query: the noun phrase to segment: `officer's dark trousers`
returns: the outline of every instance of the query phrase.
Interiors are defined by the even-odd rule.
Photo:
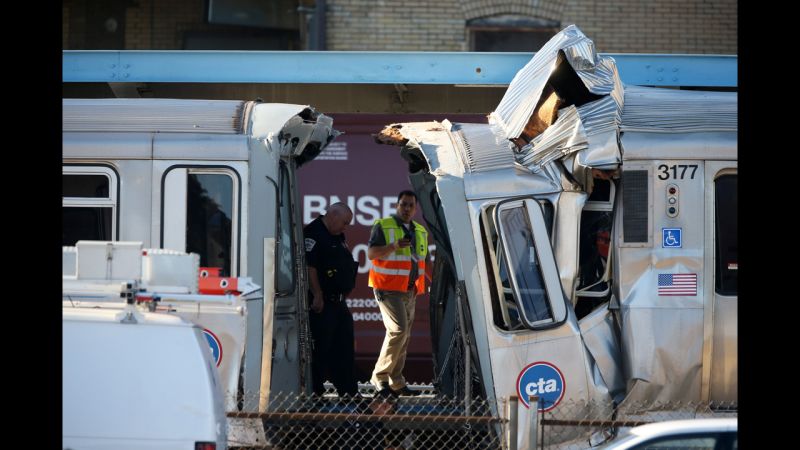
[[[312,363],[312,383],[314,393],[321,396],[324,392],[324,381],[327,377],[334,385],[340,396],[347,394],[353,396],[358,392],[358,388],[354,373],[354,336],[352,316],[345,301],[333,302],[325,300],[322,313],[309,312],[310,326],[313,340]]]

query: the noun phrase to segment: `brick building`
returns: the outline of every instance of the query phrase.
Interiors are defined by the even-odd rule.
[[[733,0],[441,0],[326,0],[325,23],[314,27],[314,0],[66,0],[62,3],[63,49],[235,49],[248,50],[307,49],[314,30],[323,30],[325,50],[388,51],[534,51],[559,29],[575,23],[592,39],[602,53],[682,53],[737,54],[737,2]]]

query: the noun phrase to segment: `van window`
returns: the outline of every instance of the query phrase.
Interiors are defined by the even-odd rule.
[[[278,233],[279,239],[276,250],[276,278],[277,292],[283,295],[291,294],[294,290],[295,280],[293,251],[294,245],[292,231],[292,193],[290,184],[289,173],[285,164],[281,161],[280,170],[281,175],[280,186],[280,204],[278,208]]]
[[[716,258],[715,279],[715,289],[718,294],[735,296],[738,292],[737,284],[738,276],[738,249],[737,242],[738,238],[737,213],[738,200],[737,195],[737,174],[727,174],[715,179],[715,248]]]
[[[78,240],[116,240],[117,185],[118,179],[114,170],[109,167],[97,166],[64,166],[62,174],[62,246],[73,246]]]
[[[231,264],[233,249],[233,230],[232,221],[234,205],[234,182],[232,177],[226,173],[203,173],[190,170],[187,177],[186,251],[200,254],[200,267],[217,267],[222,269],[221,276],[231,276]]]
[[[497,216],[499,223],[495,223],[495,205],[490,206],[482,212],[481,227],[489,277],[489,283],[492,297],[494,324],[502,329],[510,331],[533,327],[542,323],[551,323],[553,319],[550,303],[545,287],[540,260],[533,237],[533,233],[526,206],[522,202],[518,206],[504,207]],[[552,229],[553,208],[551,203],[540,200],[549,237]],[[498,235],[498,224],[508,242],[503,246]],[[516,281],[516,291],[512,284]],[[516,278],[512,281],[511,274]]]

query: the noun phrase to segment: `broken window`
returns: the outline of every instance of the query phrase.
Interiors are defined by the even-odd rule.
[[[579,320],[598,306],[608,301],[610,294],[610,284],[608,278],[608,264],[610,248],[613,213],[613,205],[615,193],[615,185],[611,180],[594,179],[594,186],[589,198],[585,205],[582,213],[579,234],[579,276],[576,296],[575,312]]]
[[[295,283],[295,277],[294,244],[292,232],[292,206],[291,201],[292,193],[289,176],[289,172],[285,164],[281,161],[280,168],[280,202],[278,210],[278,241],[276,244],[276,291],[283,295],[289,295],[294,291]]]
[[[537,240],[531,221],[529,208],[537,205],[531,201],[516,201],[502,204],[499,209],[494,204],[486,208],[482,214],[481,226],[484,251],[487,258],[489,285],[492,292],[493,316],[495,325],[502,329],[510,331],[537,327],[561,320],[560,295],[555,303],[555,313],[550,293],[554,288],[551,282],[548,288],[545,272],[549,270],[552,277],[556,273],[549,242],[549,236],[552,225],[552,205],[548,202],[540,202],[544,207],[544,215],[539,208],[538,214],[542,214],[541,233]],[[553,265],[548,270],[542,264]]]

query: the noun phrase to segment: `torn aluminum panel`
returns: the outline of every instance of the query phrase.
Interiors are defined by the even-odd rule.
[[[566,28],[548,42],[515,77],[496,111],[490,115],[490,122],[499,138],[515,141],[533,139],[518,152],[517,161],[535,174],[552,161],[579,151],[578,164],[590,167],[615,167],[621,160],[618,135],[624,101],[624,90],[614,60],[597,55],[592,42],[574,25]],[[553,92],[562,108],[557,112],[557,118],[553,124],[545,123],[550,114],[541,114],[542,109],[551,105]]]
[[[506,140],[498,142],[490,127],[484,124],[465,124],[455,123],[450,129],[451,133],[461,145],[456,146],[466,168],[473,174],[490,170],[511,168],[514,164],[514,156],[511,142]]]
[[[276,143],[281,155],[293,155],[298,167],[314,158],[334,139],[342,133],[333,128],[333,119],[316,111],[311,106],[282,104],[258,104],[253,114],[253,136],[264,141],[270,147]]]
[[[574,25],[570,25],[555,36],[537,53],[528,64],[516,74],[496,110],[490,115],[489,120],[506,139],[518,138],[532,115],[548,83],[553,84],[552,76],[559,67],[560,57],[564,58],[589,92],[598,96],[611,95],[621,108],[622,96],[622,85],[612,58],[601,58],[595,51],[593,42],[589,39]]]

